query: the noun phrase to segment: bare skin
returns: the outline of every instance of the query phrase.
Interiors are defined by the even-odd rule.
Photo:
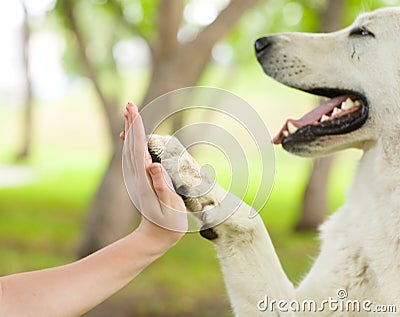
[[[159,219],[161,226],[156,225],[143,217],[137,229],[127,236],[81,260],[62,266],[48,269],[5,276],[0,278],[0,316],[14,317],[42,317],[46,316],[57,317],[64,317],[80,316],[100,303],[126,285],[144,269],[179,241],[187,228],[186,208],[181,198],[175,193],[170,185],[170,180],[160,164],[152,163],[150,156],[147,151],[145,135],[142,120],[135,105],[128,103],[125,114],[125,132],[120,134],[125,143],[125,147],[132,169],[132,176],[141,190],[139,202],[141,213]],[[165,220],[165,224],[178,221],[182,232],[170,231],[161,227]],[[176,213],[165,212],[169,209],[183,211]]]

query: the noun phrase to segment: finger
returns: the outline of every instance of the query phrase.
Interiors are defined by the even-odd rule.
[[[160,163],[161,168],[163,172],[164,179],[167,184],[171,190],[171,191],[175,192],[174,186],[171,178],[163,166]]]
[[[125,123],[123,136],[119,135],[124,138],[124,154],[130,169],[133,174],[137,174],[134,153],[134,139],[132,134],[131,127],[137,115],[137,107],[128,101],[124,114]]]
[[[175,194],[175,192],[171,186],[172,184],[167,183],[170,181],[170,180],[167,174],[165,173],[163,168],[161,164],[158,163],[154,163],[149,166],[149,170],[153,187],[156,194],[161,201],[165,204],[169,205],[169,204],[171,200],[171,194]]]
[[[143,121],[138,110],[138,108],[135,104],[129,103],[127,105],[126,112],[127,124],[125,127],[125,132],[128,131],[131,126],[135,123],[138,118],[139,117],[140,117],[139,121],[137,121],[138,126],[136,131],[134,131],[134,133],[137,137],[136,136],[135,140],[139,140],[141,141],[141,146],[147,148],[147,144],[143,122]],[[145,155],[149,157],[150,157],[150,154],[146,151]]]
[[[154,163],[149,166],[149,174],[150,174],[153,187],[159,201],[160,207],[159,211],[162,216],[157,224],[162,227],[172,231],[186,232],[188,229],[188,223],[186,211],[186,208],[183,201],[175,192],[173,188],[169,185],[170,179],[161,164],[157,163]]]
[[[141,173],[146,174],[146,169],[151,162],[151,159],[147,148],[147,144],[144,127],[142,119],[136,107],[136,116],[131,128],[133,137],[131,146],[132,144],[133,153],[135,160],[137,171]]]
[[[133,119],[132,116],[133,113],[134,115],[136,106],[130,102],[128,102],[126,106],[125,117],[127,119],[127,123],[128,125],[126,127],[128,130],[132,124],[132,122],[134,121],[134,117]]]
[[[130,173],[128,174],[127,174],[123,177],[128,177],[128,175],[130,175],[129,177],[134,177],[137,175],[136,168],[134,161],[134,156],[133,158],[132,152],[131,145],[130,145],[132,137],[131,135],[131,131],[129,131],[124,135],[123,156],[123,162],[125,167],[125,164],[127,169],[126,171]]]
[[[129,113],[126,107],[124,114],[124,121],[125,127],[124,125],[124,129],[127,133],[129,130],[130,125],[129,122]],[[129,105],[125,106],[128,107],[128,106]]]
[[[125,139],[125,131],[121,131],[123,132],[120,132],[119,136],[122,141],[126,140]]]
[[[135,149],[135,136],[135,132],[133,128],[133,124],[138,116],[138,110],[136,106],[132,103],[128,103],[126,107],[125,115],[125,125],[126,137],[125,146],[130,163],[133,170],[136,175],[138,170],[136,161],[137,159]],[[144,169],[142,165],[140,169]]]

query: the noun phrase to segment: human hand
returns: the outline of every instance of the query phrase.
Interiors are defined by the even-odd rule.
[[[176,243],[183,235],[187,231],[188,225],[185,205],[181,197],[177,195],[174,189],[170,178],[161,164],[152,162],[151,157],[148,151],[145,133],[142,119],[135,105],[128,103],[126,107],[125,116],[125,131],[121,133],[120,137],[124,140],[124,149],[123,151],[125,167],[125,178],[130,177],[129,182],[136,188],[135,197],[131,197],[142,215],[141,223],[136,231],[154,240],[162,246],[168,248]]]

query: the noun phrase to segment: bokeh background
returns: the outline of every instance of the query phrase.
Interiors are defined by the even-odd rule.
[[[398,0],[258,0],[24,0],[0,2],[0,220],[0,275],[45,268],[70,262],[111,242],[133,229],[139,218],[126,194],[121,173],[121,144],[117,135],[123,127],[122,113],[127,100],[143,106],[154,98],[170,90],[191,85],[204,85],[226,89],[244,98],[255,108],[272,133],[276,133],[287,117],[298,118],[317,104],[317,98],[282,86],[264,75],[254,56],[253,44],[256,39],[268,33],[288,31],[315,32],[335,30],[347,25],[360,13],[381,7],[400,5]],[[268,228],[286,272],[296,284],[307,271],[318,250],[317,225],[340,205],[360,153],[352,150],[319,161],[297,158],[276,147],[276,180],[270,199],[261,214]],[[119,293],[86,316],[232,316],[219,267],[212,245],[195,234],[190,234]],[[177,128],[186,121],[179,117],[170,129]]]

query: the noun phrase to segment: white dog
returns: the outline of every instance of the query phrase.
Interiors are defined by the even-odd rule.
[[[216,226],[231,210],[237,200],[217,185],[206,196],[185,195],[188,210],[201,211],[200,220],[211,228],[202,231],[202,235],[214,243],[220,260],[229,296],[236,316],[320,316],[400,316],[400,307],[394,307],[400,297],[400,59],[400,9],[389,8],[362,15],[348,28],[331,34],[312,34],[290,33],[264,37],[256,41],[256,55],[265,72],[283,84],[332,99],[298,120],[288,120],[274,140],[288,151],[301,156],[319,156],[350,147],[357,147],[364,151],[346,202],[321,228],[322,249],[309,273],[296,289],[284,273],[269,236],[260,217],[248,218],[250,208],[244,204],[228,219]],[[170,173],[176,187],[191,191],[187,185],[201,177],[196,171],[196,162],[183,149],[179,142],[163,137],[153,137],[148,144],[152,154],[159,158]],[[176,171],[179,156],[180,176]]]

